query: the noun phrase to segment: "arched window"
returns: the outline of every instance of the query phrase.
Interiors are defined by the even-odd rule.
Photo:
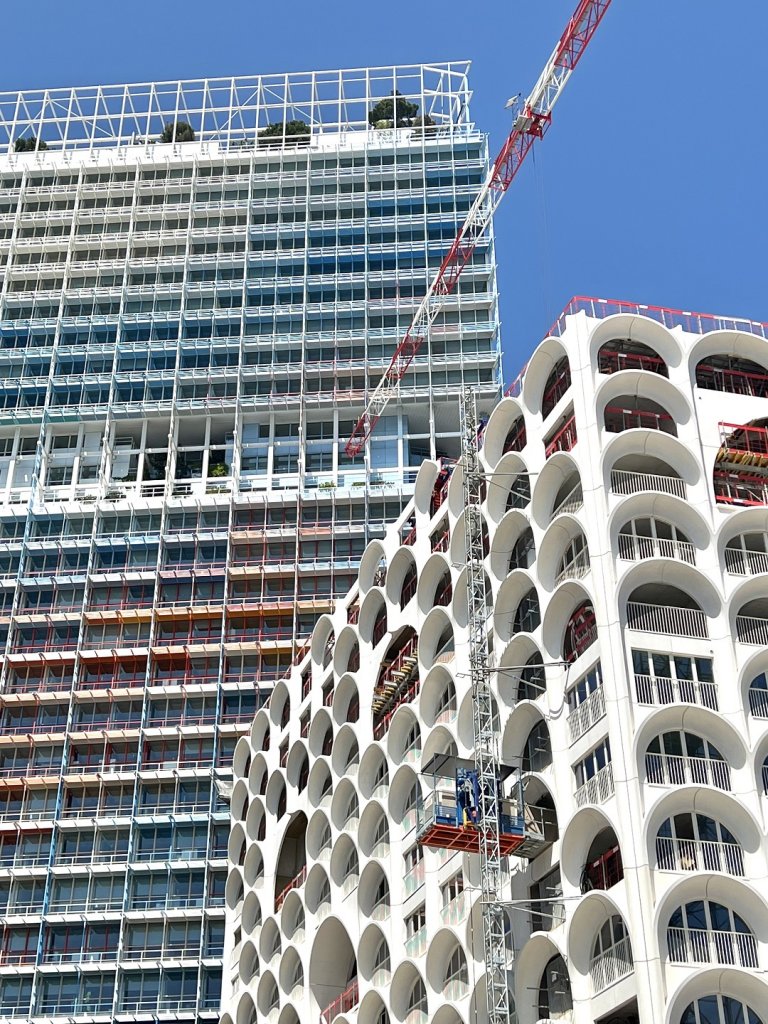
[[[571,386],[571,375],[569,363],[567,356],[563,356],[555,365],[547,378],[542,399],[542,417],[546,418]]]
[[[386,816],[382,814],[377,823],[372,839],[372,855],[381,855],[387,852],[384,848],[389,846],[389,831]],[[381,845],[382,849],[378,849]]]
[[[595,993],[601,992],[610,985],[629,974],[633,969],[631,945],[624,922],[620,915],[613,915],[606,920],[598,932],[593,945],[589,971]]]
[[[548,727],[545,721],[539,720],[530,731],[523,750],[521,767],[523,771],[534,772],[541,772],[552,763],[552,751]]]
[[[530,656],[520,674],[518,684],[517,700],[536,700],[546,689],[545,671],[541,655],[537,652]]]
[[[670,961],[678,963],[707,963],[730,964],[753,969],[758,967],[756,940],[748,926],[740,916],[728,907],[710,900],[693,900],[678,908],[671,915],[667,931],[667,942]]]
[[[556,585],[566,579],[582,578],[590,567],[589,552],[586,539],[583,533],[579,533],[566,547],[560,560],[555,578]]]
[[[446,966],[443,988],[443,995],[448,999],[460,998],[467,992],[469,984],[468,965],[463,951],[458,944],[453,950]]]
[[[563,646],[563,657],[569,664],[573,662],[597,640],[597,630],[594,609],[590,601],[586,601],[573,612],[566,627]]]
[[[516,569],[529,569],[533,564],[536,557],[535,545],[532,530],[528,526],[517,540],[512,549],[509,561],[508,571],[510,572]]]
[[[762,672],[754,678],[750,684],[749,691],[749,703],[751,714],[757,718],[768,718],[768,677],[766,673]]]
[[[666,785],[700,784],[711,785],[730,791],[730,772],[728,763],[713,743],[693,733],[676,730],[665,733],[651,740],[646,753],[646,769],[648,782]]]
[[[701,997],[687,1007],[680,1019],[680,1024],[763,1024],[763,1019],[744,1002],[725,995],[713,994]]]
[[[382,938],[375,954],[373,964],[373,980],[375,984],[387,979],[391,970],[390,952],[386,940]]]
[[[570,983],[567,966],[559,953],[548,962],[541,976],[538,993],[538,1016],[545,1019],[556,1018],[570,1012],[573,1007]]]
[[[427,1012],[427,996],[425,987],[421,978],[417,978],[410,992],[407,1004],[406,1015],[406,1021],[417,1021],[426,1016]]]
[[[359,864],[357,852],[353,849],[349,855],[342,874],[342,884],[345,888],[347,892],[352,883],[356,883],[359,872]]]
[[[456,709],[456,696],[453,684],[449,682],[441,693],[436,707],[435,722],[437,724],[451,721],[455,715]]]
[[[716,820],[706,815],[693,812],[685,812],[666,819],[659,828],[656,839],[657,862],[660,870],[681,871],[721,871],[736,876],[744,877],[743,852],[741,846],[729,829]]]
[[[403,752],[403,759],[407,761],[414,761],[418,756],[421,749],[421,734],[418,722],[414,721],[410,727],[404,741]]]
[[[382,759],[379,763],[373,780],[373,791],[374,795],[378,788],[388,786],[389,782],[389,775],[386,761]]]
[[[730,540],[726,546],[724,553],[726,570],[729,574],[749,576],[768,572],[768,532],[752,532],[742,534]]]
[[[637,561],[655,557],[671,558],[691,564],[695,564],[695,549],[685,533],[672,523],[653,517],[638,517],[624,524],[618,534],[618,550],[620,559]]]
[[[513,633],[524,632],[532,632],[539,627],[541,621],[539,603],[535,588],[531,588],[524,596],[517,607],[514,618],[512,631]]]

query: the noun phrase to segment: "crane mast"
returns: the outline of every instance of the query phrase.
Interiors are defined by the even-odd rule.
[[[390,399],[396,394],[399,384],[428,335],[431,326],[444,309],[476,247],[486,234],[495,211],[535,141],[543,137],[550,124],[553,108],[612,0],[580,0],[577,7],[530,95],[522,104],[512,101],[516,111],[512,129],[488,173],[479,193],[416,311],[381,380],[373,392],[345,447],[348,457],[358,456],[363,449]]]
[[[503,868],[500,844],[500,767],[499,744],[490,679],[487,619],[490,597],[484,563],[483,521],[481,511],[483,476],[478,453],[478,423],[475,393],[470,388],[464,388],[461,401],[461,424],[468,609],[468,649],[473,712],[474,757],[478,788],[478,810],[477,823],[481,864],[481,896],[488,1024],[510,1024],[509,986],[507,982],[506,919],[502,900]]]

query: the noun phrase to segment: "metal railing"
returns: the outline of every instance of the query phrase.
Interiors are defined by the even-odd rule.
[[[746,644],[764,646],[768,646],[768,618],[746,616],[742,615],[737,615],[736,620],[736,632],[738,641]]]
[[[630,409],[617,406],[607,406],[604,413],[605,431],[616,433],[631,429],[655,429],[676,436],[676,426],[673,417],[665,411],[659,411],[634,408]]]
[[[423,954],[426,948],[427,942],[427,932],[426,925],[422,925],[417,931],[406,940],[405,945],[406,954],[411,957],[417,957]]]
[[[623,470],[612,470],[610,477],[611,492],[621,495],[629,495],[643,491],[657,491],[680,497],[685,499],[687,494],[686,483],[680,477],[645,473]]]
[[[646,774],[648,783],[677,786],[687,784],[701,784],[710,785],[723,790],[730,790],[730,767],[727,761],[711,758],[648,752],[645,756]]]
[[[726,573],[737,575],[756,575],[768,572],[768,552],[746,550],[739,547],[725,547],[725,563]]]
[[[635,674],[634,679],[638,703],[650,705],[666,705],[678,702],[696,704],[718,711],[717,683],[641,674]]]
[[[642,560],[654,557],[663,557],[676,559],[694,565],[695,561],[695,547],[690,542],[663,538],[655,538],[620,532],[618,536],[618,549],[619,557],[626,560]]]
[[[707,618],[703,611],[696,609],[627,601],[627,628],[652,633],[695,638],[708,639],[708,629]]]
[[[609,762],[575,791],[575,799],[577,806],[581,807],[587,804],[601,804],[615,794],[615,785],[612,764]]]
[[[551,518],[553,519],[558,515],[562,513],[572,513],[583,507],[583,489],[580,481],[574,487],[553,510]]]
[[[341,994],[324,1008],[320,1014],[320,1024],[330,1024],[339,1015],[347,1012],[357,1006],[359,1001],[359,989],[357,979],[354,979]]]
[[[583,893],[594,889],[607,890],[623,879],[623,865],[620,848],[616,845],[605,851],[599,857],[585,865],[581,881],[581,889]]]
[[[571,416],[556,433],[549,438],[545,440],[545,457],[549,457],[553,454],[561,451],[568,452],[574,447],[578,439],[575,416]]]
[[[300,870],[282,890],[277,896],[275,900],[275,912],[277,912],[282,906],[288,893],[292,890],[297,888],[305,883],[307,874],[307,868],[306,863]]]
[[[567,719],[571,743],[584,734],[588,729],[605,715],[604,689],[600,686],[590,693],[584,701],[571,711]]]
[[[754,969],[758,967],[757,943],[754,935],[748,932],[702,929],[693,929],[670,926],[667,930],[667,941],[669,960],[676,963],[697,963],[730,964]]]
[[[555,578],[555,585],[567,579],[578,579],[583,577],[590,569],[589,551],[584,548],[560,569]]]
[[[745,877],[743,851],[740,845],[735,843],[660,836],[656,838],[657,865],[660,870],[675,871],[720,871],[738,877]]]
[[[753,685],[749,688],[749,705],[751,714],[757,718],[768,719],[768,690],[764,689],[759,689]]]
[[[589,970],[593,993],[597,994],[603,991],[611,985],[630,974],[633,970],[633,961],[630,941],[628,937],[625,937],[591,960]]]

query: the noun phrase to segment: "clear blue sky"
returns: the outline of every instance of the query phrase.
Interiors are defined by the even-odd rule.
[[[510,190],[496,218],[506,375],[512,377],[572,294],[587,294],[768,320],[766,285],[766,230],[768,226],[765,41],[768,37],[768,7],[761,0],[615,0],[557,108],[552,128]],[[473,116],[497,150],[511,125],[503,104],[510,95],[529,92],[577,0],[539,0],[410,2],[217,0],[39,0],[4,5],[0,89],[211,76],[469,58],[473,61]]]

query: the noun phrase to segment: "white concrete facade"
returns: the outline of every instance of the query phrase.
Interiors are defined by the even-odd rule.
[[[768,771],[768,340],[736,329],[693,333],[627,312],[601,318],[579,312],[537,347],[515,396],[498,403],[484,430],[482,456],[488,479],[483,511],[488,533],[486,565],[493,605],[489,616],[502,756],[546,827],[532,857],[509,857],[509,977],[517,1024],[548,1021],[686,1024],[768,1021],[767,787]],[[436,753],[472,758],[472,719],[468,677],[461,469],[427,461],[418,474],[414,500],[383,541],[373,541],[363,554],[357,587],[314,630],[310,654],[276,689],[235,751],[224,979],[224,1024],[329,1024],[333,1020],[375,1024],[465,1024],[485,1017],[478,855],[419,845],[417,820],[431,784],[422,771]]]

